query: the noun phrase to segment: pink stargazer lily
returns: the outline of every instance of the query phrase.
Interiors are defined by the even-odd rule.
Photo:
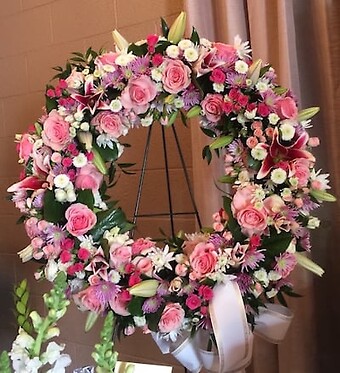
[[[278,162],[285,161],[292,161],[301,158],[306,159],[312,162],[315,162],[315,157],[311,153],[304,149],[308,141],[309,137],[306,131],[299,135],[295,142],[291,145],[287,146],[280,144],[279,139],[279,132],[277,128],[274,129],[272,141],[271,145],[265,144],[259,144],[263,149],[267,150],[267,154],[257,175],[257,179],[261,179],[268,175],[271,170]]]
[[[41,188],[46,181],[38,178],[34,176],[29,176],[18,182],[10,186],[7,190],[7,192],[13,193],[18,191],[21,190],[37,190]]]
[[[76,100],[80,104],[78,108],[81,111],[88,109],[93,116],[97,109],[107,110],[110,107],[101,100],[105,90],[95,88],[93,81],[93,76],[87,78],[84,85],[84,95],[78,94],[72,94],[71,97]]]

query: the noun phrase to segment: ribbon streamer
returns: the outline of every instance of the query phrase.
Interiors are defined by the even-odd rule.
[[[170,353],[185,367],[192,373],[199,373],[202,367],[212,372],[219,373],[241,373],[250,364],[252,356],[253,335],[248,325],[242,297],[238,285],[230,279],[214,287],[214,296],[209,306],[209,310],[217,346],[217,350],[211,351],[205,350],[210,335],[201,330],[192,338],[188,335],[175,342],[164,340],[160,333],[152,333],[153,338],[163,354]],[[280,343],[284,338],[294,314],[287,308],[277,304],[266,304],[265,307],[260,307],[254,331],[255,334],[273,343]]]

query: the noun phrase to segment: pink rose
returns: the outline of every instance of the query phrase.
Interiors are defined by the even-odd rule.
[[[36,217],[32,217],[25,221],[25,227],[26,233],[30,239],[32,239],[37,236],[39,235],[40,231],[37,226],[38,220]]]
[[[100,66],[111,65],[115,65],[115,61],[119,54],[114,52],[107,52],[109,53],[105,53],[99,56],[95,59],[95,64]]]
[[[240,225],[242,230],[246,235],[251,236],[254,234],[261,234],[266,229],[267,225],[266,218],[267,220],[267,215],[264,209],[260,210],[255,208],[250,205],[244,209],[239,211],[236,216],[237,220]]]
[[[127,128],[123,124],[121,118],[118,114],[113,113],[109,111],[101,111],[91,120],[91,124],[97,127],[97,130],[101,133],[105,133],[115,138],[119,138],[121,135],[125,135],[127,132]]]
[[[306,159],[296,159],[293,163],[292,165],[293,171],[294,176],[298,179],[298,187],[306,187],[310,176],[310,171],[309,166],[310,162]]]
[[[187,298],[186,300],[186,304],[187,306],[190,310],[194,310],[201,306],[201,300],[198,296],[194,294],[190,294]]]
[[[201,285],[199,288],[198,292],[199,294],[204,300],[209,301],[213,298],[213,289],[206,285]]]
[[[69,124],[58,113],[54,108],[49,114],[43,125],[42,138],[45,144],[53,149],[53,150],[58,151],[65,149],[68,144],[70,143],[71,139],[69,131]]]
[[[217,254],[214,245],[211,243],[198,243],[188,259],[192,268],[192,272],[190,274],[190,278],[194,280],[196,279],[199,280],[205,277],[205,276],[213,271],[217,262]]]
[[[114,268],[118,268],[123,265],[123,266],[128,263],[130,262],[132,253],[131,248],[130,246],[125,246],[118,243],[112,243],[110,247],[110,265],[114,267]]]
[[[162,333],[168,333],[172,331],[178,330],[181,326],[184,320],[185,313],[183,309],[179,303],[170,303],[165,306],[165,307],[161,316],[160,320],[158,324],[159,331]]]
[[[137,271],[150,277],[152,276],[153,264],[150,258],[141,257],[137,257],[133,260],[133,264],[134,264]]]
[[[245,187],[237,190],[232,200],[232,207],[234,214],[248,206],[254,198],[255,187],[251,185],[249,185]]]
[[[141,253],[145,254],[144,251],[151,248],[155,246],[155,243],[148,238],[138,238],[137,240],[133,242],[132,247],[132,251],[133,255],[136,255]]]
[[[264,203],[264,207],[268,215],[273,217],[274,216],[281,212],[284,207],[285,207],[285,203],[284,202],[280,196],[274,194],[266,198],[265,199],[263,202]]]
[[[73,299],[76,305],[82,309],[86,309],[92,311],[96,313],[101,313],[105,310],[106,306],[106,302],[102,302],[102,300],[98,295],[97,287],[101,285],[93,285],[95,286],[90,286],[76,294],[73,295]]]
[[[167,60],[165,68],[162,73],[162,80],[164,88],[167,92],[175,94],[178,93],[186,88],[190,85],[191,81],[190,77],[191,73],[190,68],[183,63],[182,61],[178,60]]]
[[[88,162],[85,166],[80,168],[77,175],[75,180],[75,184],[76,188],[81,189],[89,189],[95,191],[97,191],[100,187],[103,180],[103,174],[99,172],[97,168],[92,164]]]
[[[75,203],[68,208],[65,213],[65,216],[67,220],[66,229],[74,236],[79,236],[83,235],[93,228],[96,224],[97,220],[96,214],[85,205],[80,203]]]
[[[296,103],[291,97],[285,97],[280,99],[276,102],[277,115],[278,114],[283,120],[284,118],[289,119],[296,119],[297,117],[298,112],[297,108]]]
[[[68,85],[68,90],[73,93],[73,92],[77,92],[75,91],[80,88],[80,87],[84,82],[84,75],[75,68],[74,68],[71,73],[66,79],[67,87]]]
[[[27,162],[27,160],[31,157],[32,149],[33,151],[34,138],[30,135],[26,133],[24,134],[23,134],[20,141],[18,145],[18,149],[17,149],[19,154],[19,158]]]
[[[130,79],[129,83],[123,91],[121,95],[121,102],[125,109],[131,109],[137,114],[142,114],[146,112],[149,107],[149,103],[156,97],[157,93],[157,89],[155,84],[147,75],[142,75],[142,76]]]
[[[209,122],[215,123],[219,121],[220,120],[223,113],[223,96],[220,94],[212,94],[208,93],[204,99],[201,104],[203,112]]]

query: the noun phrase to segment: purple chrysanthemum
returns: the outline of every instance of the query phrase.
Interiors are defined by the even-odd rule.
[[[303,199],[303,201],[302,212],[306,214],[307,215],[312,211],[320,207],[320,204],[317,203],[311,200],[312,199],[308,196],[304,196]]]
[[[161,297],[157,296],[153,296],[153,297],[146,299],[142,306],[142,308],[143,312],[148,313],[153,313],[157,311],[163,302],[163,300]]]
[[[253,282],[253,281],[250,275],[243,273],[239,273],[241,274],[238,274],[236,279],[235,280],[237,283],[240,289],[242,295],[243,295],[247,292],[248,292]]]
[[[213,244],[216,249],[218,249],[227,245],[227,240],[225,238],[218,234],[212,234],[208,240],[208,242]]]
[[[35,197],[32,203],[33,207],[39,209],[41,209],[43,207],[44,201],[44,193],[41,193]]]
[[[200,102],[200,93],[198,89],[192,84],[183,92],[182,96],[184,103],[184,108],[185,110],[189,110],[192,107]]]
[[[232,87],[246,87],[246,77],[244,74],[240,74],[233,72],[229,72],[228,74],[227,72],[226,83],[228,84]]]
[[[46,241],[49,243],[56,245],[60,245],[62,241],[66,238],[66,233],[60,226],[51,224],[47,229],[46,232]]]
[[[227,148],[227,153],[234,157],[234,162],[241,162],[242,160],[242,155],[244,151],[244,146],[240,140],[234,140]]]
[[[101,304],[103,304],[107,305],[112,298],[116,297],[119,292],[119,286],[118,286],[111,282],[107,281],[103,281],[96,285],[93,285],[92,288],[94,292],[95,298],[100,301]]]
[[[253,249],[249,250],[245,253],[244,260],[241,266],[241,270],[243,271],[247,271],[250,269],[254,270],[260,264],[258,263],[262,261],[265,259],[265,255],[263,254],[262,250],[256,250]]]
[[[134,76],[142,75],[147,73],[149,69],[150,61],[149,57],[145,56],[143,56],[137,58],[128,64],[128,68],[133,72]]]
[[[108,86],[112,86],[115,88],[119,88],[117,87],[121,86],[121,81],[123,78],[121,71],[117,70],[116,71],[109,73],[105,74],[102,79],[102,83],[105,88],[110,87]]]

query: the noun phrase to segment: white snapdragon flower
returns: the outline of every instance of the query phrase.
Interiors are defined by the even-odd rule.
[[[74,119],[79,122],[81,122],[83,120],[84,116],[83,112],[79,111],[77,111],[74,115]]]
[[[51,282],[53,282],[57,276],[59,269],[57,262],[53,259],[49,259],[44,269],[44,273],[47,280]]]
[[[308,223],[307,224],[307,228],[311,229],[315,229],[319,227],[320,225],[320,220],[316,217],[309,217]]]

